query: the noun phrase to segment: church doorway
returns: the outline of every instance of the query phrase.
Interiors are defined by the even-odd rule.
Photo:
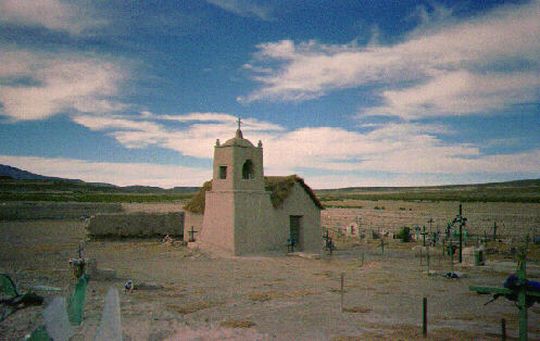
[[[302,216],[298,216],[292,215],[290,217],[290,239],[294,241],[295,245],[294,249],[297,251],[303,251],[303,237],[302,220]]]

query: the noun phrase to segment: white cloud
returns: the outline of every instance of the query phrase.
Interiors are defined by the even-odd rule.
[[[304,177],[312,187],[321,188],[356,186],[403,186],[482,182],[476,174],[485,174],[485,179],[495,180],[527,176],[540,177],[540,148],[513,154],[482,155],[478,147],[468,144],[446,143],[436,137],[435,131],[441,131],[442,127],[407,123],[403,124],[386,124],[367,133],[360,133],[339,128],[323,127],[271,132],[257,131],[244,132],[245,136],[254,142],[262,138],[265,154],[265,175],[283,175],[297,173]],[[183,185],[197,185],[211,177],[211,169],[140,163],[125,163],[97,162],[59,158],[12,156],[0,156],[0,162],[46,175],[72,178],[125,185],[135,184],[168,187]],[[85,117],[77,116],[77,122],[112,135],[121,143],[130,148],[137,148],[153,145],[181,152],[182,154],[200,158],[211,158],[216,135],[225,139],[235,134],[233,124],[220,125],[215,123],[194,125],[180,130],[167,129],[156,123],[136,121],[124,118]]]
[[[251,0],[207,0],[208,3],[212,4],[221,8],[224,10],[240,16],[247,17],[256,17],[263,20],[267,21],[272,20],[272,11],[270,7],[266,5],[260,4],[255,1]]]
[[[192,113],[185,115],[167,115],[153,116],[156,118],[167,120],[177,121],[182,122],[213,122],[211,121],[220,122],[235,122],[236,118],[228,114],[218,113]]]
[[[161,130],[161,126],[157,124],[147,121],[140,121],[132,120],[119,116],[102,116],[80,115],[76,115],[72,117],[73,121],[90,129],[95,131],[104,130],[119,130],[142,131],[159,133]]]
[[[62,112],[107,113],[123,109],[126,107],[114,99],[119,90],[119,85],[126,77],[126,71],[119,64],[101,57],[62,53],[52,54],[42,53],[20,50],[0,50],[0,58],[3,62],[0,66],[0,79],[9,80],[11,84],[0,87],[0,102],[3,107],[3,114],[14,120],[30,120],[43,119]]]
[[[72,3],[55,0],[0,0],[0,22],[22,25],[37,26],[41,26],[51,30],[60,31],[64,31],[76,35],[80,34],[86,30],[100,26],[104,24],[103,20],[93,17],[88,9],[85,9]]]
[[[508,74],[493,74],[483,75],[475,74],[465,71],[456,71],[442,74],[434,77],[426,83],[401,90],[390,90],[381,92],[385,105],[368,109],[365,113],[372,114],[378,113],[396,115],[411,119],[432,116],[475,113],[495,111],[517,104],[530,102],[539,97],[540,85],[540,74],[515,72]]]
[[[265,152],[265,170],[268,175],[281,175],[295,173],[302,169],[339,173],[346,172],[381,172],[413,176],[419,174],[463,174],[487,171],[500,174],[525,173],[538,176],[540,169],[540,150],[533,150],[517,154],[483,155],[478,146],[472,144],[445,142],[440,136],[452,134],[447,127],[439,125],[412,123],[388,123],[379,125],[365,133],[334,127],[305,127],[294,130],[287,130],[280,126],[267,122],[245,118],[246,125],[243,129],[244,136],[254,142],[262,139]],[[177,151],[187,156],[210,159],[213,155],[213,148],[216,138],[220,138],[223,142],[234,135],[235,127],[234,116],[220,113],[197,113],[166,116],[165,121],[174,120],[191,123],[184,126],[164,125],[162,117],[147,113],[134,118],[124,117],[76,117],[75,121],[94,130],[104,131],[128,148],[141,148],[151,145]]]
[[[143,112],[139,117],[120,116],[112,116],[78,115],[73,118],[75,122],[92,130],[103,131],[112,136],[123,145],[130,148],[141,148],[151,145],[155,145],[180,152],[184,155],[201,158],[211,158],[216,138],[228,139],[234,134],[237,118],[231,115],[220,113],[192,113],[185,115],[156,115],[149,112]],[[265,122],[252,118],[245,118],[241,129],[247,134],[255,134],[265,137],[274,132],[284,131],[284,128],[273,123]],[[176,127],[170,122],[179,122],[189,124],[180,127]]]
[[[176,186],[196,186],[211,178],[211,169],[204,169],[179,166],[142,163],[125,163],[97,162],[72,159],[0,155],[0,163],[7,164],[42,175],[79,179],[90,182],[101,182],[110,183],[122,186],[133,185],[144,185],[168,188]]]
[[[535,79],[540,79],[540,1],[536,0],[523,5],[508,5],[480,16],[460,21],[443,15],[441,21],[431,22],[415,30],[400,43],[386,46],[371,44],[361,48],[354,43],[342,45],[323,44],[316,41],[296,43],[289,40],[259,44],[253,62],[244,67],[261,87],[239,100],[246,102],[266,100],[300,101],[319,97],[338,89],[372,86],[385,89],[380,95],[383,104],[366,112],[402,116],[407,118],[424,116],[466,114],[503,109],[510,105],[522,103],[539,98],[540,87]]]

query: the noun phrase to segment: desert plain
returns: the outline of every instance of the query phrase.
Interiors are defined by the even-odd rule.
[[[466,203],[463,214],[468,217],[471,232],[480,235],[496,221],[504,228],[499,231],[502,242],[489,242],[486,266],[454,265],[454,270],[465,274],[461,279],[447,279],[443,275],[451,269],[450,257],[443,254],[442,248],[433,248],[428,274],[426,259],[420,259],[412,249],[422,241],[405,243],[387,238],[383,254],[379,241],[345,236],[336,237],[337,250],[331,255],[321,251],[320,255],[286,255],[286,250],[262,256],[244,257],[224,257],[174,243],[163,244],[160,239],[87,240],[84,221],[69,216],[34,219],[5,219],[0,222],[0,272],[10,274],[22,293],[37,285],[58,287],[60,292],[39,292],[45,299],[45,305],[21,309],[0,322],[0,339],[19,340],[43,323],[42,310],[57,295],[69,296],[76,282],[67,260],[75,256],[80,240],[86,240],[85,256],[95,260],[99,269],[104,269],[113,274],[102,278],[91,278],[87,291],[83,324],[75,329],[74,340],[92,340],[100,321],[106,292],[111,287],[119,288],[122,330],[124,340],[401,340],[422,339],[422,299],[426,296],[428,304],[428,340],[500,340],[500,320],[505,318],[508,339],[516,339],[518,331],[518,310],[512,302],[502,298],[488,305],[484,305],[491,297],[470,292],[469,285],[501,286],[508,274],[515,271],[515,261],[509,249],[523,244],[525,233],[537,234],[540,223],[540,203]],[[458,202],[366,201],[340,202],[340,208],[328,208],[322,212],[322,225],[331,229],[359,219],[361,228],[398,230],[403,225],[425,224],[429,218],[433,218],[432,228],[442,227],[457,214]],[[165,212],[182,210],[182,203],[122,204],[123,211]],[[540,246],[529,243],[528,272],[531,279],[540,279]],[[528,310],[529,340],[540,339],[540,306],[536,305]],[[130,279],[141,288],[125,293],[122,286]],[[343,307],[341,303],[341,274],[344,278]]]

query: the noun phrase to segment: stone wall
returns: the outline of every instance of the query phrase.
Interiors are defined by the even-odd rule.
[[[121,204],[117,203],[88,203],[66,202],[4,202],[0,204],[0,220],[4,221],[13,220],[27,220],[50,219],[78,219],[88,217],[100,213],[114,213],[123,211]]]
[[[183,237],[184,221],[184,212],[177,212],[175,213],[149,213],[99,214],[91,217],[88,222],[86,228],[90,237],[95,238],[137,238],[160,237],[167,235],[178,237]]]

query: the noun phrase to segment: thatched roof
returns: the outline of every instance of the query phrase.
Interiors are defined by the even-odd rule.
[[[204,213],[205,201],[205,192],[211,190],[212,186],[212,181],[210,180],[211,181],[206,181],[201,188],[195,195],[190,202],[185,205],[184,208],[187,211],[200,214]]]
[[[325,208],[321,203],[312,189],[306,184],[302,178],[295,174],[288,176],[273,176],[265,177],[265,189],[271,192],[271,200],[274,208],[282,207],[281,206],[284,201],[289,195],[294,183],[298,183],[306,192],[318,208],[323,209]]]
[[[309,186],[305,184],[304,180],[296,175],[291,175],[289,176],[273,176],[265,177],[265,189],[271,192],[271,201],[274,208],[279,208],[290,194],[295,183],[298,183],[306,192],[318,208],[325,209],[314,192]],[[184,206],[184,210],[194,213],[203,214],[205,205],[205,192],[212,189],[212,182],[211,180],[204,183],[202,187],[189,203]]]

